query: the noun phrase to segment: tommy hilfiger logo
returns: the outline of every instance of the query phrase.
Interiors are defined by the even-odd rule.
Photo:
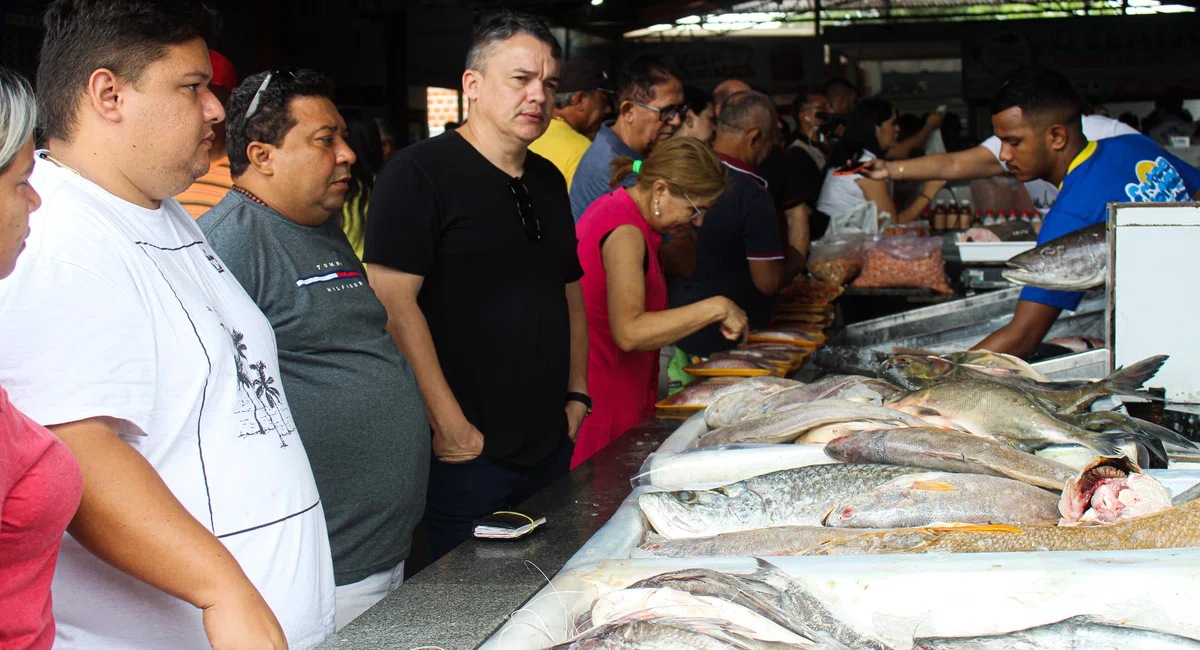
[[[296,279],[295,283],[299,287],[320,284],[341,280],[356,279],[361,280],[362,274],[357,271],[350,270],[346,271],[338,271]]]

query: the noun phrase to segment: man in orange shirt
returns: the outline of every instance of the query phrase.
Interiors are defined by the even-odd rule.
[[[226,146],[225,121],[213,125],[215,137],[210,153],[210,170],[176,198],[193,218],[198,218],[218,203],[232,188],[232,180]],[[232,91],[239,84],[233,64],[224,56],[215,50],[208,50],[213,71],[213,75],[209,85],[211,91],[221,103],[223,107],[227,105]]]

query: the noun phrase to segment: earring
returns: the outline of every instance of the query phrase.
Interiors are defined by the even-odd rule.
[[[660,216],[660,212],[658,206],[658,201],[656,198],[654,201],[654,211],[656,216]]]

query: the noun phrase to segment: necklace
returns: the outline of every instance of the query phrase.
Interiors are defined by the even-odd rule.
[[[54,164],[59,167],[69,171],[82,178],[82,174],[72,167],[62,162],[51,156],[48,150],[43,150],[40,154],[42,158]]]

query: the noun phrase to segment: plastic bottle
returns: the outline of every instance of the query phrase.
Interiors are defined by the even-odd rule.
[[[958,211],[958,220],[957,229],[962,230],[966,230],[970,228],[972,224],[972,213],[969,201],[963,200],[959,202]]]
[[[1020,221],[1027,223],[1031,223],[1032,219],[1028,210],[1022,210],[1020,214]]]
[[[942,231],[947,229],[947,209],[945,201],[943,200],[937,202],[933,215],[933,221],[931,225],[934,231]]]
[[[994,212],[991,210],[987,210],[983,221],[982,225],[987,226],[991,226],[997,224],[996,218]]]

